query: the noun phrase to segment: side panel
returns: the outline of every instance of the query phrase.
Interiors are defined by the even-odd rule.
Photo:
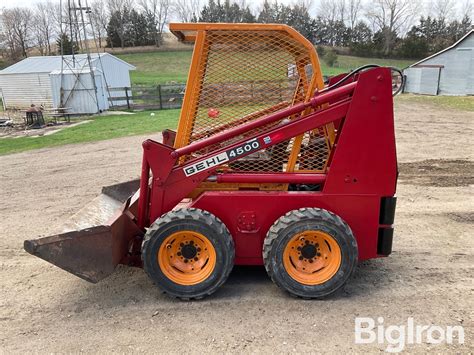
[[[322,190],[327,194],[393,196],[395,193],[397,177],[397,166],[391,84],[391,73],[389,68],[381,68],[360,75],[348,112],[337,139],[332,159],[329,164],[326,182]]]
[[[359,195],[330,195],[321,193],[291,192],[261,192],[242,191],[238,192],[206,192],[191,205],[194,207],[209,211],[221,219],[229,229],[234,239],[236,247],[236,264],[262,264],[262,249],[263,241],[271,225],[280,217],[292,210],[305,207],[314,207],[326,209],[340,216],[351,228],[357,240],[359,249],[359,259],[363,260],[377,257],[377,246],[380,206],[380,197],[372,195],[367,196]]]

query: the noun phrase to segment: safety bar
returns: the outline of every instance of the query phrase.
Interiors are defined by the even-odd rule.
[[[295,114],[302,112],[309,107],[316,108],[320,106],[352,93],[358,82],[354,82],[349,84],[339,87],[314,97],[307,102],[297,104],[261,118],[241,125],[210,137],[175,150],[171,154],[172,158],[177,158],[199,150],[203,148],[235,137],[241,134],[262,126],[281,120]]]

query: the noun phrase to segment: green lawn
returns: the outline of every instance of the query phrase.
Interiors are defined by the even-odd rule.
[[[339,55],[336,64],[332,67],[328,67],[326,63],[322,59],[321,64],[322,70],[324,75],[332,75],[341,73],[346,72],[366,64],[375,64],[385,66],[392,66],[397,68],[402,69],[414,63],[414,60],[383,59],[377,58],[367,58],[361,57],[347,56]]]
[[[129,115],[113,115],[89,118],[94,121],[88,123],[65,129],[57,133],[47,136],[31,138],[30,137],[12,138],[0,138],[0,155],[17,152],[74,143],[78,143],[89,142],[134,135],[159,132],[165,128],[176,129],[180,110],[163,110],[161,111],[153,111],[156,115],[150,116],[151,111],[145,111]]]
[[[187,78],[189,65],[191,60],[192,51],[176,51],[174,52],[153,52],[118,55],[117,56],[131,64],[136,66],[137,70],[130,72],[132,84],[137,85],[143,85],[164,84],[174,82],[185,83]]]
[[[432,96],[424,95],[405,94],[397,96],[397,100],[419,103],[427,104],[437,106],[446,109],[453,109],[465,111],[474,112],[474,96]]]
[[[185,83],[187,78],[192,52],[190,51],[172,51],[170,52],[152,52],[117,55],[122,59],[136,66],[136,70],[131,72],[132,85],[145,85],[164,84],[174,82]],[[349,71],[365,64],[375,64],[393,66],[400,68],[404,68],[414,61],[388,59],[366,58],[339,55],[335,67],[328,67],[322,59],[321,62],[321,68],[324,75],[333,75]]]

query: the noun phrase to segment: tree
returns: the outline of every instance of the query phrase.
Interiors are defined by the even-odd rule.
[[[314,28],[314,21],[311,17],[309,13],[308,8],[304,5],[300,5],[296,4],[289,8],[288,9],[289,14],[287,24],[294,28],[304,36],[311,41],[314,42],[313,36]]]
[[[51,43],[56,32],[55,29],[54,17],[50,16],[55,12],[55,4],[48,0],[49,1],[41,2],[35,4],[34,26],[37,47],[40,51],[41,55],[52,55]]]
[[[222,3],[218,0],[216,2],[213,0],[209,0],[208,4],[203,7],[200,14],[199,18],[199,22],[218,22],[241,23],[249,23],[256,22],[256,18],[251,12],[249,7],[244,5],[241,8],[237,3],[226,0]]]
[[[147,18],[142,14],[133,9],[130,13],[130,25],[126,34],[127,42],[127,46],[139,46],[144,45],[153,44],[154,38],[149,35],[149,30]]]
[[[33,15],[32,11],[28,8],[15,7],[10,9],[5,9],[2,14],[2,20],[4,28],[5,37],[6,37],[5,41],[9,49],[9,53],[12,59],[18,58],[18,56],[27,57],[27,52],[32,43],[32,26],[31,26]]]
[[[112,48],[118,44],[123,48],[125,47],[125,37],[127,29],[130,24],[129,13],[131,8],[133,8],[133,0],[107,0],[107,7],[110,14],[110,18],[107,27],[107,33],[108,39],[107,44],[112,47]]]
[[[98,47],[102,49],[102,44],[103,40],[107,35],[107,28],[109,21],[109,16],[106,9],[104,2],[100,0],[97,0],[91,3],[91,10],[89,16],[93,32],[94,37],[98,36],[97,37],[98,41]]]
[[[359,20],[359,16],[361,8],[361,0],[348,0],[348,4],[347,8],[348,12],[348,20],[350,29],[353,30],[354,28],[357,24]]]
[[[420,26],[413,26],[400,46],[399,53],[400,56],[406,58],[421,58],[426,57],[429,53],[429,47],[428,42]]]
[[[150,29],[153,31],[152,34],[156,46],[160,46],[162,41],[162,35],[170,14],[169,12],[171,5],[171,0],[138,0],[138,3],[148,20]]]
[[[192,20],[198,16],[201,5],[201,0],[174,0],[172,4],[172,8],[174,12],[181,22],[195,22]]]
[[[66,33],[62,33],[59,37],[56,42],[58,49],[59,53],[61,53],[64,55],[70,55],[78,52],[79,49],[77,43],[74,43],[69,37]]]
[[[126,44],[126,39],[127,31],[130,25],[129,11],[128,8],[125,8],[120,11],[116,11],[111,14],[109,22],[107,28],[107,45],[113,48],[118,47],[125,48]]]
[[[367,16],[375,26],[383,41],[383,49],[382,54],[388,56],[391,54],[398,34],[404,31],[406,26],[410,26],[418,12],[419,8],[419,2],[416,0],[375,0],[369,4],[370,7],[367,12]]]
[[[278,23],[279,21],[280,8],[277,2],[269,3],[268,0],[264,0],[264,2],[262,6],[262,8],[257,18],[257,22],[262,23]]]
[[[329,67],[333,67],[336,63],[338,58],[335,50],[333,49],[329,49],[331,50],[327,51],[324,57],[324,60]]]
[[[430,8],[435,18],[440,19],[445,21],[450,19],[453,15],[455,11],[456,1],[454,0],[432,0],[430,4]]]
[[[349,45],[352,53],[357,56],[370,57],[374,55],[373,34],[371,30],[367,24],[363,21],[359,21],[353,28],[350,32],[350,40]]]

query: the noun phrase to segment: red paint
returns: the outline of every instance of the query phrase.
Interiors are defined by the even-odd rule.
[[[217,182],[222,183],[284,183],[307,184],[319,184],[324,182],[326,178],[325,174],[296,173],[255,173],[249,174],[245,173],[241,174],[237,173],[229,173],[227,174],[221,174],[217,175]]]
[[[227,147],[215,150],[204,156],[182,164],[176,158],[237,136],[248,131],[302,112],[309,107],[320,108],[305,116],[301,116],[255,136],[263,149],[334,121],[339,133],[329,161],[327,174],[275,173],[224,174],[217,177],[222,182],[286,182],[315,181],[324,182],[322,190],[317,192],[275,192],[261,191],[205,192],[190,205],[216,214],[227,225],[235,241],[236,251],[236,264],[261,264],[262,243],[269,228],[277,218],[291,210],[303,207],[324,208],[337,214],[349,224],[357,240],[360,260],[377,257],[377,239],[381,197],[395,195],[397,173],[391,83],[391,71],[387,68],[376,68],[359,74],[356,81],[350,82],[335,89],[317,94],[307,103],[296,105],[236,127],[176,150],[163,144],[149,140],[144,143],[144,152],[138,218],[140,226],[146,226],[176,206],[203,181],[216,174],[216,166],[207,167],[187,177],[183,169],[206,160],[246,142],[249,138],[240,140]],[[251,153],[244,153],[240,158]]]

